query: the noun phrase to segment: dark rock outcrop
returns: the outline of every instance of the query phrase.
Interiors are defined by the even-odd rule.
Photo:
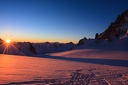
[[[119,37],[121,33],[120,29],[121,31],[122,26],[128,22],[128,10],[126,10],[126,11],[122,13],[122,14],[118,16],[114,23],[110,23],[112,24],[108,27],[109,28],[104,31],[106,32],[101,33],[99,37],[97,38],[101,40],[102,39],[108,39],[109,40],[111,35],[112,36],[119,38],[117,37]]]
[[[3,41],[0,37],[0,46],[3,42]]]
[[[95,38],[96,39],[98,39],[99,35],[100,34],[96,33]]]
[[[33,54],[37,54],[35,47],[33,47],[32,43],[29,43],[29,49]]]
[[[70,44],[70,45],[75,43],[72,42],[67,43],[65,44]]]
[[[78,45],[83,45],[87,39],[85,36],[83,39],[79,40],[79,41],[77,45],[80,46]]]

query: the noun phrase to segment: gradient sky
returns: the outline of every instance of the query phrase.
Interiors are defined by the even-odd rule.
[[[128,0],[0,0],[0,37],[3,39],[9,38],[13,41],[22,41],[39,42],[43,42],[47,41],[52,42],[58,41],[59,42],[67,42],[71,41],[77,43],[79,39],[83,38],[84,37],[90,38],[94,38],[95,34],[103,32],[109,26],[111,22],[114,22],[118,15],[125,11],[128,7]]]

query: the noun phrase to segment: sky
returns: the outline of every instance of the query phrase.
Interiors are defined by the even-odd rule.
[[[23,42],[47,42],[45,41],[52,42],[64,42],[64,43],[72,41],[72,42],[77,43],[81,38],[85,37],[90,38],[94,38],[96,33],[100,33],[104,31],[112,22],[114,22],[118,15],[119,15],[127,9],[128,9],[128,0],[0,0],[0,38],[4,39],[8,38],[12,40],[10,41]]]

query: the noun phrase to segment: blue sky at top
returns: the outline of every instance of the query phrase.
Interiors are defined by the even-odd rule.
[[[78,42],[79,39],[85,37],[90,38],[94,38],[96,32],[100,33],[104,31],[111,23],[112,21],[113,23],[119,14],[120,14],[127,9],[128,9],[127,0],[0,0],[0,37],[4,39],[8,37],[13,39],[11,40],[16,41],[24,41],[39,42],[43,42],[48,41],[53,42],[57,41],[62,42],[70,42],[68,41]]]

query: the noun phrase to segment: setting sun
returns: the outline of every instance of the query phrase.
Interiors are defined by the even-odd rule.
[[[10,43],[12,41],[10,39],[6,39],[6,43]]]

